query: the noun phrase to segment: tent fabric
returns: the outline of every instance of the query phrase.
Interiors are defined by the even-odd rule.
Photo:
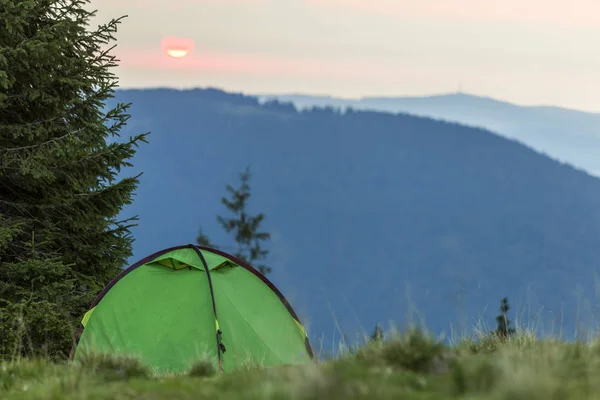
[[[190,266],[204,271],[204,266],[201,260],[194,251],[190,251],[190,248],[184,248],[182,249],[178,249],[159,256],[152,260],[152,262],[160,263],[161,265],[168,266],[172,268],[184,268]],[[208,251],[201,251],[210,271],[218,267],[222,266],[222,264],[232,263],[231,260],[224,256]]]
[[[313,354],[305,330],[291,306],[275,286],[265,277],[253,268],[231,256],[213,249],[188,245],[163,250],[144,259],[125,270],[102,291],[83,318],[70,359],[76,361],[87,352],[135,355],[158,372],[169,373],[185,372],[194,362],[207,358],[219,361],[220,371],[227,372],[240,367],[249,362],[266,366],[312,362]]]

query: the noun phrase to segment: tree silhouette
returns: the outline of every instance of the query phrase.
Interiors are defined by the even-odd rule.
[[[230,198],[222,197],[221,202],[234,215],[229,218],[218,215],[217,219],[223,228],[228,233],[233,233],[237,248],[234,256],[243,261],[255,267],[264,275],[269,273],[273,270],[264,264],[254,265],[257,261],[262,260],[267,257],[268,251],[262,248],[261,243],[262,242],[270,239],[270,233],[259,231],[261,223],[264,221],[265,216],[262,212],[254,216],[249,215],[247,211],[248,201],[251,195],[250,181],[251,177],[250,167],[247,167],[245,171],[240,174],[240,186],[236,188],[230,185],[225,186]],[[200,229],[199,234],[196,240],[199,245],[215,248],[218,246],[212,244],[208,236]]]
[[[200,227],[198,235],[196,239],[197,245],[211,248],[218,249],[218,247],[211,242],[209,238],[204,232],[202,228],[203,227]]]
[[[517,331],[510,327],[510,321],[507,314],[510,308],[508,304],[508,299],[504,297],[501,301],[501,306],[500,308],[501,314],[496,317],[497,323],[497,328],[495,332],[498,337],[505,339],[513,335]]]

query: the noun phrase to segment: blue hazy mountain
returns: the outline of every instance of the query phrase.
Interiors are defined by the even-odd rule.
[[[300,108],[331,105],[342,108],[351,107],[357,109],[383,111],[394,113],[399,112],[456,122],[467,125],[481,127],[521,142],[560,161],[566,162],[600,177],[600,114],[596,114],[556,107],[538,106],[520,106],[489,98],[460,93],[419,97],[367,97],[355,100],[321,96],[297,95],[260,95],[261,100],[271,100],[276,98],[286,102],[291,102]]]
[[[114,102],[132,102],[131,118],[122,136],[151,130],[150,143],[141,147],[128,174],[144,171],[134,204],[123,211],[126,216],[140,215],[139,226],[132,230],[136,240],[132,262],[165,247],[194,242],[200,225],[213,241],[232,251],[233,243],[216,222],[216,215],[225,211],[220,202],[227,184],[237,184],[239,174],[248,164],[253,172],[251,211],[266,213],[265,228],[273,234],[268,262],[274,272],[269,276],[288,298],[306,324],[317,352],[322,338],[327,352],[340,340],[340,329],[354,342],[357,333],[371,332],[376,323],[393,321],[401,326],[409,320],[423,318],[426,325],[435,332],[468,329],[482,318],[493,328],[501,297],[507,295],[519,319],[536,324],[544,332],[560,330],[571,337],[576,326],[594,322],[596,269],[600,258],[600,179],[558,162],[519,143],[485,130],[426,118],[369,111],[315,109],[299,112],[292,104],[260,103],[258,98],[211,89],[184,90],[118,90]]]

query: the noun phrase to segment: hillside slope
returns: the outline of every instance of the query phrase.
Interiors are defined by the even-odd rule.
[[[568,344],[557,341],[534,341],[526,335],[514,338],[509,343],[485,338],[479,343],[462,342],[455,346],[443,346],[415,331],[400,337],[388,338],[385,343],[376,343],[335,360],[299,366],[280,366],[269,368],[251,364],[230,373],[218,374],[213,363],[198,362],[185,374],[171,375],[157,374],[135,358],[108,356],[90,356],[84,362],[67,365],[25,360],[0,363],[3,379],[0,388],[0,398],[7,400],[61,399],[70,400],[93,399],[97,400],[162,399],[195,400],[199,399],[230,400],[266,400],[293,399],[297,400],[344,399],[386,400],[396,398],[408,400],[468,399],[472,400],[511,399],[545,400],[549,399],[582,400],[596,399],[591,394],[600,391],[600,381],[590,378],[600,373],[599,342]]]
[[[326,109],[298,113],[292,105],[268,104],[260,106],[256,98],[210,90],[119,90],[116,101],[133,102],[130,124],[123,135],[151,130],[150,144],[143,147],[134,158],[135,170],[144,172],[134,205],[125,210],[127,215],[140,214],[141,222],[133,232],[136,239],[134,261],[163,247],[194,242],[200,223],[216,243],[231,244],[216,222],[215,215],[224,211],[220,203],[226,183],[237,183],[238,173],[250,164],[253,172],[253,210],[267,213],[265,228],[273,233],[269,262],[273,267],[272,278],[307,323],[314,349],[319,352],[322,338],[327,352],[341,338],[334,328],[342,329],[351,341],[361,329],[371,331],[375,323],[403,322],[414,305],[425,318],[426,325],[437,332],[470,327],[482,313],[487,323],[494,325],[500,298],[508,295],[520,318],[534,318],[542,305],[545,331],[563,326],[569,335],[581,319],[589,320],[596,308],[582,308],[581,299],[595,301],[593,284],[600,253],[600,180],[555,161],[520,144],[479,129],[412,116],[356,111],[341,115]]]
[[[320,96],[294,95],[264,95],[260,97],[263,101],[276,98],[281,101],[290,102],[301,108],[316,106],[352,107],[356,109],[382,111],[395,113],[399,112],[456,122],[467,125],[481,127],[519,141],[554,158],[585,170],[590,173],[600,177],[600,114],[596,114],[555,107],[539,107],[521,106],[485,97],[458,93],[453,94],[418,97],[367,97],[357,100]]]

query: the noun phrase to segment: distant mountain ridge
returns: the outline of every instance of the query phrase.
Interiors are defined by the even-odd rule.
[[[343,332],[352,343],[357,336],[391,320],[403,325],[415,308],[434,332],[468,329],[482,319],[493,326],[501,297],[508,296],[512,306],[511,317],[538,324],[542,331],[561,329],[571,337],[576,327],[592,324],[596,313],[595,296],[594,280],[600,257],[600,180],[543,155],[523,145],[486,130],[414,116],[355,110],[341,113],[323,108],[299,112],[292,105],[275,102],[260,104],[258,97],[223,92],[215,89],[175,90],[168,89],[118,90],[108,108],[119,102],[133,102],[129,123],[122,136],[151,130],[150,144],[143,146],[133,160],[134,168],[126,173],[144,172],[134,203],[125,209],[126,216],[140,214],[140,226],[132,230],[135,240],[133,262],[164,247],[193,242],[201,225],[212,240],[230,250],[233,243],[216,222],[216,215],[224,211],[220,202],[226,184],[235,183],[239,173],[249,164],[253,172],[251,209],[266,213],[265,229],[273,234],[268,262],[273,268],[272,280],[288,298],[307,326],[315,351],[331,352]]]
[[[476,96],[462,93],[415,97],[366,97],[355,100],[324,96],[296,95],[259,95],[261,101],[276,99],[286,102],[290,102],[300,108],[316,106],[352,107],[358,109],[410,114],[457,122],[462,124],[481,127],[498,133],[504,136],[515,139],[562,162],[566,162],[596,176],[600,175],[600,114],[586,112],[551,106],[521,106],[487,97]]]

